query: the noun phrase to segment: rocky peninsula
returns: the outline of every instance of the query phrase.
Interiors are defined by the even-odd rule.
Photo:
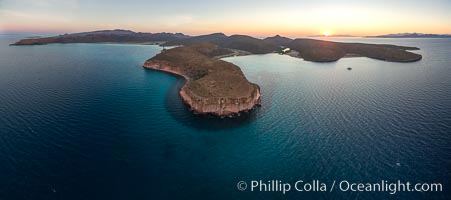
[[[231,53],[228,49],[221,48],[211,43],[202,43],[194,45],[173,48],[164,51],[145,62],[144,67],[148,69],[158,70],[181,76],[186,80],[185,85],[180,89],[179,93],[182,99],[190,108],[194,113],[203,114],[208,114],[221,117],[230,117],[238,115],[242,112],[246,112],[253,109],[256,106],[260,105],[260,90],[259,86],[248,81],[238,66],[228,62],[214,58],[214,57]]]

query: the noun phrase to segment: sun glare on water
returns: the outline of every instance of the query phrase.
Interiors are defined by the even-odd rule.
[[[331,35],[330,31],[324,31],[323,33],[324,37],[325,35],[326,37]]]

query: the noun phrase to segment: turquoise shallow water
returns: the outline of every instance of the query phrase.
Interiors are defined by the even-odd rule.
[[[184,82],[168,74],[142,69],[143,62],[160,51],[160,47],[152,46],[97,44],[60,44],[26,47],[12,47],[6,46],[18,37],[2,35],[0,39],[0,160],[0,199],[158,199],[169,198],[232,199],[272,199],[309,197],[313,198],[364,199],[397,198],[420,199],[436,198],[446,199],[449,194],[451,169],[451,39],[373,39],[343,38],[335,40],[346,40],[419,46],[424,59],[415,63],[392,63],[364,58],[346,58],[333,63],[314,63],[275,54],[225,58],[242,68],[249,80],[261,85],[263,106],[241,119],[221,120],[191,115],[178,97],[177,90]],[[355,182],[405,181],[443,183],[445,192],[401,192],[391,196],[385,192],[289,192],[284,195],[279,192],[242,192],[236,189],[237,181],[274,180],[287,182],[319,180],[330,185],[335,180],[347,180]]]

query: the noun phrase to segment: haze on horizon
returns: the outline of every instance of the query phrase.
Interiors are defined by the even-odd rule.
[[[361,36],[408,32],[416,32],[442,34],[451,34],[451,1],[441,0],[426,1],[418,0],[402,0],[398,1],[378,0],[361,1],[357,0],[338,1],[324,0],[320,1],[310,0],[249,0],[233,1],[201,0],[186,1],[180,0],[151,1],[141,0],[130,0],[126,1],[114,0],[109,1],[103,0],[92,1],[88,0],[0,0],[0,33],[17,32],[40,33],[67,33],[109,29],[125,29],[144,32],[181,32],[186,34],[195,35],[217,32],[223,32],[227,34],[245,34],[257,36],[269,36],[277,34],[288,36],[297,36],[316,35],[328,33],[334,35],[350,35]]]

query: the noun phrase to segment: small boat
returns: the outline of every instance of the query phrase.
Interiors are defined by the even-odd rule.
[[[350,67],[348,67],[347,70],[352,70],[352,68]]]

